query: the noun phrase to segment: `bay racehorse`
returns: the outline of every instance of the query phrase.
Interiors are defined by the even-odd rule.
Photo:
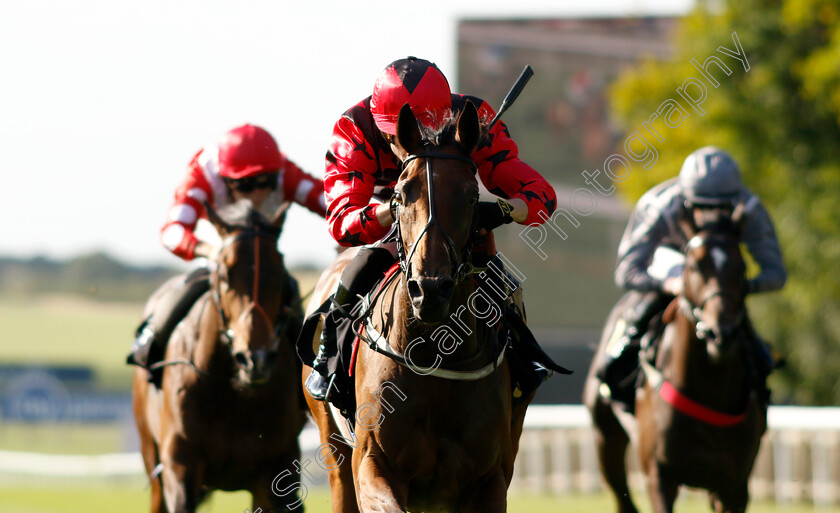
[[[496,343],[497,331],[484,313],[491,307],[476,300],[477,284],[470,258],[476,220],[479,190],[471,155],[483,135],[475,107],[469,102],[460,114],[439,131],[422,131],[408,104],[399,113],[394,149],[404,166],[395,188],[400,269],[382,286],[372,304],[355,360],[356,427],[353,435],[342,434],[328,404],[305,396],[322,435],[319,460],[330,472],[333,512],[400,512],[411,511],[504,512],[526,408],[533,396],[532,392],[513,403],[510,372],[503,344]],[[322,303],[334,289],[340,274],[355,252],[346,250],[322,276],[309,309]],[[317,333],[312,348],[319,346]]]
[[[620,301],[611,314],[603,334],[600,347],[587,378],[584,400],[592,415],[601,471],[618,504],[619,513],[637,512],[627,486],[625,455],[630,438],[636,446],[654,513],[672,512],[680,485],[708,489],[712,506],[717,513],[745,511],[748,501],[748,481],[766,425],[766,402],[763,396],[763,381],[756,380],[755,341],[745,307],[746,285],[745,265],[739,246],[744,208],[740,205],[731,213],[721,208],[711,221],[698,227],[693,214],[684,206],[680,213],[680,225],[686,237],[683,292],[665,311],[666,328],[658,343],[654,366],[641,357],[644,385],[636,390],[635,419],[599,393],[600,380],[596,376],[598,357],[605,349],[629,296]]]
[[[272,493],[272,483],[278,474],[293,467],[300,454],[297,438],[306,419],[300,404],[300,371],[293,348],[294,332],[301,315],[299,304],[296,288],[292,289],[277,245],[284,207],[270,223],[247,202],[239,202],[224,219],[207,205],[207,215],[223,240],[213,260],[210,290],[200,298],[170,337],[164,363],[161,390],[148,382],[145,369],[136,370],[133,383],[134,411],[145,467],[151,479],[152,512],[186,513],[193,512],[211,490],[249,490],[253,497],[253,509],[261,508],[263,512],[303,511],[287,508],[288,502]],[[149,313],[160,291],[146,305]]]

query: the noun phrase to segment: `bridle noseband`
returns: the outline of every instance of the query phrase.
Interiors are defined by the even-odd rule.
[[[464,277],[472,272],[472,266],[470,258],[475,236],[478,207],[474,206],[468,241],[463,250],[459,261],[456,256],[458,252],[453,242],[440,223],[437,216],[433,182],[432,159],[436,158],[461,161],[470,164],[474,175],[478,170],[473,160],[469,157],[433,151],[427,149],[430,145],[429,141],[424,141],[424,148],[420,153],[408,155],[402,162],[402,170],[413,160],[421,158],[425,159],[429,209],[429,217],[426,224],[413,244],[407,256],[406,254],[400,227],[399,215],[396,216],[394,221],[398,256],[401,269],[407,280],[411,278],[410,262],[419,243],[431,226],[437,225],[446,245],[447,254],[451,262],[452,275],[457,285]]]
[[[735,325],[739,326],[745,321],[745,306],[743,297],[739,298],[728,292],[724,291],[720,286],[712,290],[706,292],[698,304],[694,302],[686,296],[685,291],[678,297],[679,306],[684,314],[695,326],[695,331],[696,337],[700,340],[705,340],[712,330],[701,320],[703,311],[708,301],[716,297],[721,297],[725,299],[729,299],[741,306],[740,310],[735,320]],[[707,239],[702,238],[698,235],[691,239],[686,245],[686,251],[705,243]]]

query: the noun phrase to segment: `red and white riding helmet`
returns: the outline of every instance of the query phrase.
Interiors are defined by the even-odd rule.
[[[380,130],[393,136],[396,132],[396,123],[398,114],[403,105],[408,103],[418,121],[425,126],[438,126],[451,112],[451,91],[447,80],[435,64],[429,61],[410,56],[393,62],[386,67],[376,80],[370,104],[374,121]]]
[[[283,157],[274,138],[265,129],[249,124],[244,124],[229,131],[223,135],[218,145],[219,153],[219,174],[224,177],[236,180],[266,173],[279,171],[283,165]]]

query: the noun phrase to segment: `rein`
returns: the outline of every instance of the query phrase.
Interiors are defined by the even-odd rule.
[[[699,305],[695,305],[692,301],[683,295],[680,295],[677,300],[679,305],[680,311],[685,315],[688,320],[694,324],[696,337],[700,340],[705,340],[710,331],[706,325],[701,319],[702,313],[706,303],[711,299],[715,297],[734,298],[731,294],[725,293],[719,289],[706,294]],[[735,323],[740,326],[745,319],[745,308],[742,308],[735,320]]]
[[[502,364],[507,348],[507,344],[502,344],[498,347],[497,354],[493,360],[480,369],[467,371],[440,368],[440,355],[434,366],[423,369],[412,363],[408,351],[402,354],[388,343],[387,338],[372,324],[370,316],[373,311],[373,306],[398,274],[395,266],[388,274],[376,292],[367,298],[361,298],[365,305],[365,311],[353,329],[357,335],[357,339],[366,343],[370,349],[387,357],[418,374],[425,376],[432,376],[450,380],[471,381],[481,379],[491,374]],[[482,355],[483,348],[479,347],[475,353],[457,362],[448,362],[457,366],[467,366],[479,360]],[[358,343],[354,348],[350,366],[351,376],[355,365]],[[475,272],[483,272],[487,268],[475,268]]]
[[[425,159],[425,171],[428,187],[429,219],[406,256],[398,214],[394,218],[399,268],[408,281],[411,276],[410,262],[419,243],[433,225],[437,225],[444,239],[446,250],[450,260],[453,277],[457,286],[468,275],[481,272],[485,269],[475,268],[470,261],[478,218],[478,206],[474,207],[469,231],[470,235],[459,260],[457,257],[458,251],[455,245],[438,220],[436,209],[432,164],[432,159],[437,158],[462,161],[469,164],[475,174],[478,168],[470,157],[426,150],[407,156],[402,163],[402,169],[413,160],[421,158]],[[450,380],[473,381],[483,378],[493,373],[504,360],[507,344],[501,344],[495,357],[487,364],[478,370],[466,371],[443,369],[438,365],[433,368],[420,370],[410,362],[410,356],[399,352],[390,345],[387,340],[370,322],[370,316],[373,311],[373,305],[398,273],[394,272],[387,276],[381,287],[365,303],[365,310],[358,323],[358,328],[353,330],[358,334],[358,338],[366,343],[370,349],[421,375],[437,377]],[[456,364],[465,365],[478,360],[483,352],[480,346],[479,351]],[[428,147],[430,142],[425,141],[423,146]],[[351,362],[355,363],[355,354]],[[441,358],[438,354],[437,364]]]

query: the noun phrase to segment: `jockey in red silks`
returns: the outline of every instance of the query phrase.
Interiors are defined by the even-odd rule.
[[[204,201],[216,210],[241,199],[248,199],[262,213],[270,218],[284,201],[294,201],[323,217],[326,213],[322,181],[304,172],[281,152],[274,138],[265,129],[245,123],[225,133],[217,144],[205,146],[195,154],[188,166],[186,177],[176,189],[174,200],[160,235],[163,246],[182,259],[189,261],[196,257],[209,257],[214,251],[212,244],[198,239],[194,232],[198,219],[206,215]],[[185,277],[183,284],[172,289],[158,301],[153,312],[141,325],[127,362],[147,368],[164,357],[167,338],[193,304],[209,287],[207,267],[199,267]]]
[[[469,100],[474,104],[483,123],[487,124],[494,116],[494,110],[481,98],[451,93],[448,81],[434,63],[410,56],[390,63],[376,80],[372,94],[347,110],[335,124],[326,162],[325,187],[328,226],[331,235],[342,246],[364,246],[343,272],[332,302],[345,306],[347,312],[354,304],[357,296],[367,293],[384,271],[397,260],[396,242],[390,235],[393,222],[389,201],[401,171],[401,161],[392,150],[399,111],[407,102],[420,123],[434,128],[451,116],[457,116]],[[506,223],[540,224],[552,214],[556,205],[555,191],[538,172],[519,159],[517,146],[503,123],[499,122],[490,129],[488,135],[471,156],[476,165],[479,178],[490,192],[501,198],[494,202],[482,202],[479,206],[479,225],[488,232],[485,251],[492,254],[492,229]],[[338,351],[322,338],[322,343],[305,387],[314,398],[323,401],[328,390],[327,361]]]

